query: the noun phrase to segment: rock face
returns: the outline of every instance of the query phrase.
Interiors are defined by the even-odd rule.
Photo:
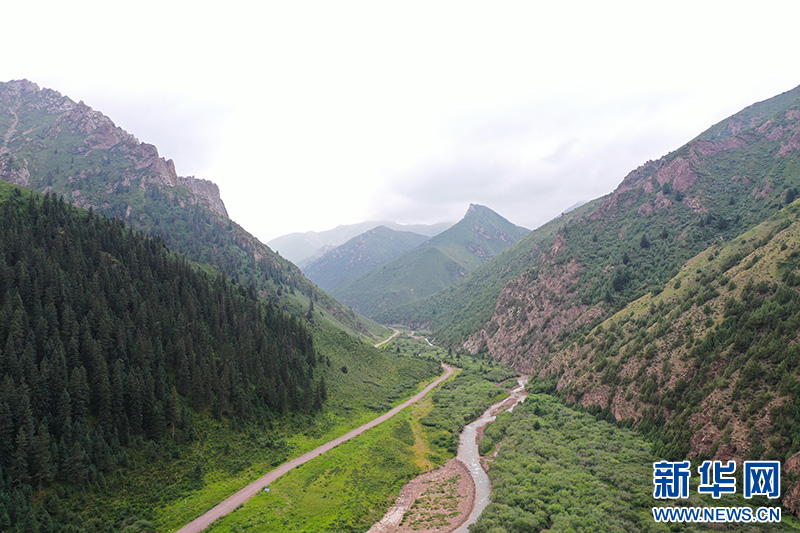
[[[261,295],[279,303],[288,299],[287,294],[301,293],[314,300],[319,309],[324,309],[348,331],[366,331],[364,325],[354,313],[314,286],[298,268],[279,256],[229,218],[218,188],[214,183],[193,177],[179,177],[173,161],[162,158],[154,145],[145,143],[118,127],[105,115],[84,104],[25,80],[0,83],[0,179],[48,193],[64,196],[67,201],[106,216],[123,219],[133,228],[162,238],[167,246],[195,261],[213,266],[244,285],[250,285]]]
[[[118,127],[105,115],[82,102],[75,102],[54,90],[44,89],[25,79],[0,84],[0,132],[2,139],[0,146],[0,178],[16,184],[41,189],[59,190],[58,183],[62,178],[75,185],[69,193],[75,198],[80,198],[79,206],[101,208],[106,202],[101,196],[113,192],[120,193],[122,188],[135,184],[143,191],[155,188],[162,190],[176,189],[170,193],[193,205],[202,205],[224,218],[229,218],[216,184],[191,177],[178,177],[173,161],[162,158],[154,145],[141,142],[134,136]]]
[[[185,185],[190,188],[195,195],[210,209],[225,218],[228,218],[228,214],[224,204],[221,199],[218,186],[214,183],[208,180],[200,179],[191,176],[189,177],[183,177],[179,178],[181,184]],[[172,169],[172,173],[174,173],[174,166],[171,159],[168,162]]]

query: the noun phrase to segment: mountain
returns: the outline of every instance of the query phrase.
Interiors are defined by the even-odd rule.
[[[451,284],[504,250],[530,231],[514,225],[487,207],[471,204],[466,214],[460,222],[416,248],[384,264],[369,271],[343,286],[331,291],[335,296],[366,316],[390,316],[390,311],[400,305],[417,300],[434,293]]]
[[[370,270],[418,246],[429,238],[417,233],[396,231],[383,226],[379,226],[366,232],[327,252],[321,257],[303,268],[304,274],[324,290],[330,292]]]
[[[798,277],[800,246],[797,197],[800,192],[800,86],[735,114],[658,161],[649,161],[626,176],[616,190],[546,224],[468,276],[436,294],[393,311],[393,317],[412,325],[432,327],[439,341],[491,356],[534,376],[533,383],[612,420],[632,422],[655,441],[656,452],[663,458],[770,459],[783,461],[788,488],[783,505],[800,513],[800,459],[797,346],[800,341]]]
[[[403,357],[375,348],[321,320],[299,319],[214,269],[190,261],[165,247],[163,239],[146,236],[125,224],[70,205],[64,199],[0,181],[0,521],[0,531],[26,533],[32,531],[172,531],[218,498],[218,481],[243,486],[266,470],[312,448],[309,435],[339,434],[418,387],[418,383],[439,373],[439,364],[427,358]]]
[[[661,288],[687,260],[721,239],[730,240],[778,211],[796,196],[800,187],[800,87],[772,99],[756,104],[722,122],[658,161],[649,161],[626,176],[614,192],[583,205],[547,223],[460,281],[428,298],[394,310],[391,315],[378,317],[432,328],[442,342],[476,351],[485,350],[525,370],[558,347],[566,332],[603,318],[649,291]]]
[[[0,353],[0,530],[39,531],[28,522],[35,514],[27,496],[56,486],[63,499],[71,492],[95,485],[99,476],[111,476],[142,441],[173,448],[192,439],[205,418],[234,418],[243,424],[258,422],[264,424],[287,413],[315,413],[328,396],[311,334],[299,321],[216,272],[210,272],[169,251],[161,241],[132,231],[122,223],[74,207],[52,195],[44,196],[0,181]]]
[[[566,398],[582,405],[603,407],[611,418],[632,420],[655,438],[657,455],[675,460],[700,456],[740,462],[750,459],[779,460],[796,473],[800,465],[800,403],[800,290],[800,201],[796,201],[757,226],[729,241],[719,242],[690,259],[659,293],[649,293],[630,303],[593,328],[572,334],[556,357],[535,362],[533,372],[551,375]],[[800,485],[794,484],[783,504],[797,513],[800,509]]]
[[[195,261],[213,266],[245,285],[251,285],[263,296],[278,300],[283,308],[302,315],[312,299],[316,301],[316,307],[348,331],[366,333],[367,327],[354,313],[314,286],[297,267],[279,256],[229,218],[216,185],[205,180],[178,176],[173,162],[160,157],[155,146],[141,142],[117,126],[106,116],[81,102],[76,102],[51,89],[41,89],[32,82],[22,80],[0,83],[0,179],[40,191],[64,195],[71,203],[111,217],[121,218],[136,228],[164,239],[168,246]]]
[[[405,225],[387,221],[368,221],[357,224],[338,226],[334,229],[320,232],[293,233],[270,240],[267,244],[283,256],[302,268],[319,258],[325,253],[355,237],[379,226],[383,226],[396,231],[410,232],[432,237],[449,228],[453,224],[445,222],[430,225],[418,224]]]

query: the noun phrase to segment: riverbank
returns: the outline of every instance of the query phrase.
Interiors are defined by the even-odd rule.
[[[488,505],[491,488],[488,478],[481,464],[478,448],[478,431],[494,419],[499,413],[511,410],[526,396],[524,386],[528,377],[520,377],[516,388],[510,391],[507,398],[490,406],[480,417],[465,427],[461,434],[457,458],[452,459],[440,468],[417,477],[404,486],[395,503],[378,523],[373,525],[368,533],[396,532],[401,533],[443,533],[467,531],[468,525],[476,521],[483,509]]]

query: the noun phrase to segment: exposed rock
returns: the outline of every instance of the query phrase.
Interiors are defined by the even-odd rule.
[[[791,152],[797,150],[800,145],[800,131],[795,131],[793,135],[782,144],[780,149],[778,153],[779,156],[786,156]]]
[[[746,140],[739,137],[729,137],[720,141],[715,141],[697,140],[692,145],[693,149],[703,155],[712,155],[719,152],[741,148],[748,145]]]
[[[228,214],[220,195],[218,186],[214,183],[210,181],[191,177],[180,177],[180,183],[190,188],[196,196],[204,205],[224,218],[228,218]],[[167,161],[173,174],[175,172],[172,160]]]
[[[794,455],[785,462],[783,466],[784,473],[788,479],[790,488],[787,490],[782,501],[783,506],[796,516],[800,516],[800,482],[796,481],[800,478],[800,452]]]
[[[666,209],[671,208],[673,204],[671,200],[661,191],[659,191],[656,196],[656,199],[654,203],[656,209]]]
[[[690,186],[697,180],[697,174],[692,170],[690,162],[682,157],[677,157],[656,172],[654,176],[657,182],[662,186],[666,183],[671,182],[673,189],[683,192],[687,191]]]
[[[574,261],[564,265],[557,265],[534,274],[526,274],[507,284],[500,294],[494,315],[487,327],[471,337],[463,346],[475,354],[485,345],[494,358],[510,364],[524,373],[534,373],[544,370],[547,361],[539,356],[547,353],[550,341],[567,328],[575,328],[592,320],[602,312],[600,307],[590,307],[577,302],[567,306],[561,304],[575,298],[581,267]]]
[[[28,187],[30,182],[30,174],[28,170],[26,162],[23,160],[21,161],[13,156],[6,155],[0,159],[0,177],[4,180],[17,185]]]
[[[155,145],[141,142],[134,136],[115,125],[111,119],[80,101],[76,103],[56,91],[40,88],[34,83],[24,80],[17,80],[0,85],[0,104],[15,120],[5,133],[0,154],[5,154],[5,158],[0,161],[0,178],[19,185],[35,187],[26,161],[15,155],[15,151],[31,146],[40,139],[58,139],[66,132],[84,138],[73,150],[82,157],[87,157],[92,153],[104,153],[104,159],[124,157],[130,164],[129,168],[117,168],[115,174],[104,174],[102,178],[110,181],[104,188],[107,193],[112,193],[117,184],[127,187],[136,181],[143,191],[153,187],[160,189],[186,186],[192,193],[188,203],[203,205],[224,218],[229,217],[220,196],[218,187],[211,182],[190,177],[179,178],[173,161],[161,158]],[[18,132],[16,126],[18,117],[30,112],[43,110],[55,117],[50,125],[45,122],[36,123],[30,131]],[[102,169],[94,167],[93,172],[81,171],[78,178],[91,180],[93,175],[100,175]],[[81,191],[81,201],[87,204],[90,200],[85,192]],[[40,156],[47,153],[43,146],[39,147]],[[15,139],[25,141],[14,144]],[[27,137],[35,131],[36,136]],[[72,181],[73,176],[67,176],[68,180]]]

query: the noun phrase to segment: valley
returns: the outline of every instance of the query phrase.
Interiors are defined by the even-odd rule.
[[[410,405],[416,403],[424,397],[434,388],[452,375],[454,368],[443,364],[443,373],[421,391],[388,412],[353,430],[314,449],[297,458],[287,462],[253,482],[185,526],[179,529],[177,533],[198,533],[206,529],[209,525],[228,514],[262,491],[266,492],[269,485],[283,475],[293,469],[306,463],[341,444],[388,420]]]
[[[260,493],[247,504],[210,526],[209,531],[237,531],[243,528],[254,528],[260,531],[315,530],[319,531],[366,530],[382,516],[403,486],[422,472],[430,471],[454,459],[462,420],[475,416],[506,393],[493,381],[504,380],[514,372],[503,365],[486,361],[478,362],[465,357],[463,369],[457,369],[456,374],[410,409],[406,409],[390,420],[334,448],[298,470],[294,470],[270,485],[270,493]],[[422,352],[414,357],[429,357],[454,363],[445,353],[420,341],[406,338],[404,351]],[[391,343],[383,349],[392,352]]]
[[[25,80],[0,83],[0,530],[13,532],[306,531],[460,530],[475,533],[531,531],[696,531],[700,524],[662,524],[653,519],[652,507],[771,507],[783,512],[780,524],[714,524],[719,530],[799,531],[800,499],[800,87],[746,107],[658,160],[646,162],[625,176],[614,191],[569,210],[530,232],[485,206],[471,203],[460,221],[444,226],[365,223],[278,240],[303,259],[303,271],[232,220],[214,182],[177,174],[174,163],[87,105]],[[729,495],[719,500],[699,493],[665,503],[653,497],[655,463],[692,461],[692,486],[700,485],[697,466],[707,460],[780,464],[781,488],[778,497]]]

